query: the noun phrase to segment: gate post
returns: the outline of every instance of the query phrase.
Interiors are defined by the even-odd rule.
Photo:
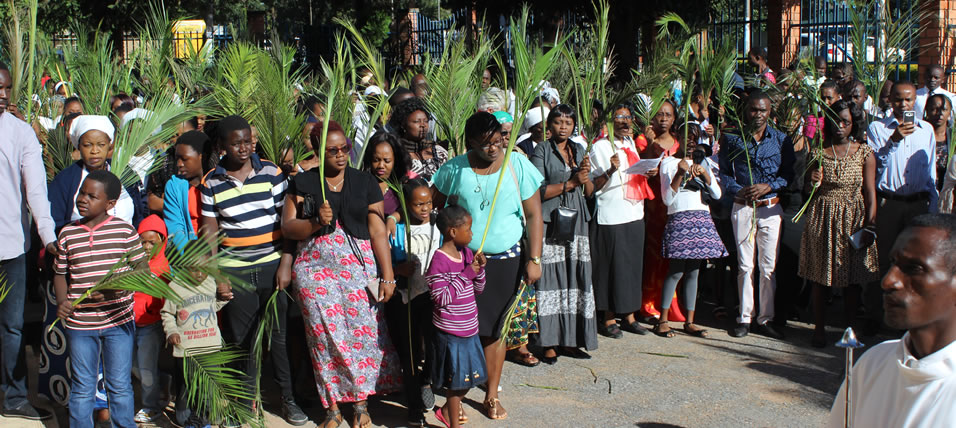
[[[801,4],[800,0],[767,1],[767,36],[768,64],[772,70],[778,71],[788,66],[799,54],[800,31],[798,25],[801,19]]]
[[[956,46],[954,46],[954,37],[956,37],[956,0],[940,0],[935,2],[926,2],[929,14],[920,24],[921,29],[918,42],[921,47],[918,58],[919,70],[919,75],[915,80],[921,81],[917,86],[922,86],[923,75],[927,67],[934,64],[939,64],[943,67],[947,76],[956,71]],[[943,86],[948,90],[952,91],[956,90],[956,79],[948,78]]]

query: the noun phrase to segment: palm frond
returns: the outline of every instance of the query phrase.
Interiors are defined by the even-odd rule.
[[[147,99],[167,90],[167,82],[173,71],[167,58],[173,58],[172,22],[166,12],[166,8],[163,1],[149,1],[145,23],[138,28],[139,42],[136,54],[136,67],[140,72],[141,78],[135,82]]]
[[[217,60],[214,81],[212,85],[212,96],[217,108],[216,116],[222,116],[236,115],[246,118],[256,117],[257,111],[253,99],[258,88],[258,83],[256,78],[258,65],[257,50],[251,45],[241,42],[232,42]]]
[[[0,272],[0,303],[2,303],[5,299],[11,290],[6,278],[5,272]]]
[[[334,22],[344,27],[349,35],[351,36],[352,44],[358,48],[359,65],[367,68],[371,71],[376,82],[384,88],[383,84],[387,79],[385,64],[380,50],[370,44],[356,27],[349,21],[338,18],[333,18]],[[382,112],[382,117],[387,117],[390,113],[390,108],[386,102]]]
[[[542,53],[541,48],[537,46],[533,47],[523,41],[529,40],[527,36],[527,24],[531,8],[526,4],[522,9],[521,16],[518,21],[511,19],[510,26],[510,36],[513,41],[513,49],[516,79],[515,92],[517,103],[515,123],[523,123],[526,113],[522,106],[531,105],[538,92],[539,82],[545,79],[553,69],[561,50],[560,46],[564,45],[568,36],[566,35],[547,51]],[[519,133],[512,132],[510,136],[504,159],[489,210],[488,218],[493,218],[497,200],[507,168]],[[483,233],[479,246],[478,252],[482,251],[487,235],[493,222],[489,221]]]
[[[305,115],[297,112],[296,105],[296,88],[301,81],[301,71],[292,69],[293,63],[294,49],[273,44],[272,54],[259,53],[257,69],[259,85],[252,99],[256,105],[255,114],[251,119],[258,132],[259,144],[267,158],[280,164],[289,148],[293,150],[293,159],[296,164],[308,156],[305,146],[298,141],[306,120]]]
[[[246,374],[234,367],[247,360],[247,355],[238,350],[228,348],[222,349],[216,348],[187,350],[183,359],[183,373],[188,385],[185,399],[189,408],[211,421],[255,422],[259,419],[251,409],[243,403],[252,401],[255,397],[254,392],[249,390],[247,384],[242,380]]]
[[[587,31],[587,38],[590,42],[581,56],[569,46],[565,46],[562,52],[571,69],[572,77],[572,85],[575,96],[578,120],[581,125],[580,130],[589,142],[588,150],[597,137],[610,112],[606,111],[597,116],[592,115],[596,100],[600,102],[609,109],[606,85],[616,66],[616,62],[612,53],[609,41],[609,22],[610,6],[607,0],[596,0],[593,4],[595,19],[591,30]]]
[[[26,40],[27,34],[24,33],[31,30],[35,35],[35,23],[32,29],[21,24],[21,8],[12,0],[8,0],[8,6],[10,13],[10,22],[3,26],[3,34],[4,42],[3,51],[9,62],[8,66],[12,81],[12,89],[9,95],[10,102],[19,106],[23,111],[25,106],[32,106],[29,96],[33,91],[26,87],[29,82],[32,86],[32,63],[31,52],[35,50],[30,40]],[[35,22],[36,0],[29,0],[28,6],[34,15],[33,20]]]
[[[109,100],[115,89],[115,83],[117,79],[117,61],[114,57],[112,43],[107,37],[90,37],[83,28],[74,28],[73,33],[77,35],[75,51],[64,49],[64,55],[67,60],[67,66],[69,70],[74,91],[84,101],[86,114],[108,115],[110,111]]]
[[[484,65],[483,59],[491,49],[486,39],[476,46],[470,53],[466,41],[462,36],[448,41],[438,61],[434,61],[426,55],[423,71],[430,90],[430,96],[425,99],[426,104],[436,121],[438,139],[447,141],[454,154],[460,154],[466,151],[464,128],[465,122],[474,112],[482,90],[475,77]]]
[[[127,170],[131,158],[148,150],[150,142],[166,142],[175,135],[179,124],[190,117],[190,112],[187,106],[178,101],[172,91],[167,90],[154,94],[143,107],[149,112],[141,117],[129,121],[118,129],[114,141],[114,151],[110,170],[128,186],[139,180],[138,176]]]
[[[74,149],[67,136],[65,127],[59,126],[45,134],[44,145],[43,143],[45,164],[47,168],[47,175],[48,181],[52,181],[56,174],[65,169],[74,163],[72,156]]]

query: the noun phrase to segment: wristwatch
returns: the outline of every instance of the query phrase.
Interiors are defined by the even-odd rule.
[[[541,265],[541,258],[539,257],[531,257],[530,260],[533,263],[537,265]]]

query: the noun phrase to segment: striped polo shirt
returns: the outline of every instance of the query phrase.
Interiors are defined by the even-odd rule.
[[[145,262],[147,256],[140,244],[139,236],[134,228],[124,221],[111,216],[107,220],[91,228],[77,222],[63,227],[58,238],[58,246],[61,250],[54,263],[53,270],[56,275],[67,275],[68,286],[67,297],[71,300],[78,299],[87,291],[105,278],[110,271],[127,253],[131,254],[129,259],[130,263]],[[96,330],[119,326],[134,320],[133,303],[133,293],[122,291],[104,292],[105,300],[98,302],[87,301],[76,306],[74,312],[66,321],[67,327],[78,330]],[[113,271],[122,272],[132,270],[128,264]]]
[[[433,325],[437,328],[446,333],[461,337],[470,337],[478,334],[479,330],[478,313],[476,302],[476,295],[481,294],[484,289],[486,281],[485,271],[482,267],[477,274],[471,266],[474,256],[469,248],[465,247],[461,251],[462,259],[458,260],[453,259],[442,251],[436,251],[429,265],[426,276],[426,280],[430,290],[430,294],[433,304]]]
[[[283,204],[287,183],[280,169],[273,163],[266,160],[261,160],[253,153],[250,157],[253,169],[245,180],[241,181],[229,175],[222,166],[218,166],[205,176],[201,190],[201,216],[216,218],[223,237],[220,249],[230,255],[222,264],[228,267],[248,267],[277,262],[280,258],[282,241],[280,221],[281,208]]]

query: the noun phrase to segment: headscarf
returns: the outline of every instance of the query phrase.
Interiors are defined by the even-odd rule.
[[[500,124],[510,123],[514,123],[514,119],[512,115],[507,112],[503,111],[497,111],[492,113]]]
[[[54,87],[54,94],[58,94],[59,92],[59,90],[62,86],[67,85],[68,87],[68,92],[69,90],[69,83],[66,81],[59,81]]]
[[[525,116],[521,132],[518,134],[523,134],[529,132],[532,127],[542,122],[550,113],[550,108],[539,106],[528,110]]]
[[[380,95],[383,93],[381,88],[375,85],[370,85],[365,89],[363,93],[365,97],[370,96]]]
[[[124,115],[122,119],[121,127],[125,127],[129,122],[135,119],[139,119],[144,120],[148,119],[152,114],[152,112],[146,109],[136,107],[131,110]],[[161,132],[162,132],[162,126],[158,126],[158,127],[154,129],[151,135],[155,136]]]
[[[75,118],[72,123],[69,135],[72,144],[74,148],[78,148],[81,136],[92,130],[97,130],[107,134],[111,141],[113,141],[115,129],[112,122],[107,116],[95,115],[82,115]]]
[[[546,81],[541,81],[538,86],[539,90],[539,95],[549,101],[552,105],[557,104],[562,104],[557,89],[551,87],[550,82]]]

